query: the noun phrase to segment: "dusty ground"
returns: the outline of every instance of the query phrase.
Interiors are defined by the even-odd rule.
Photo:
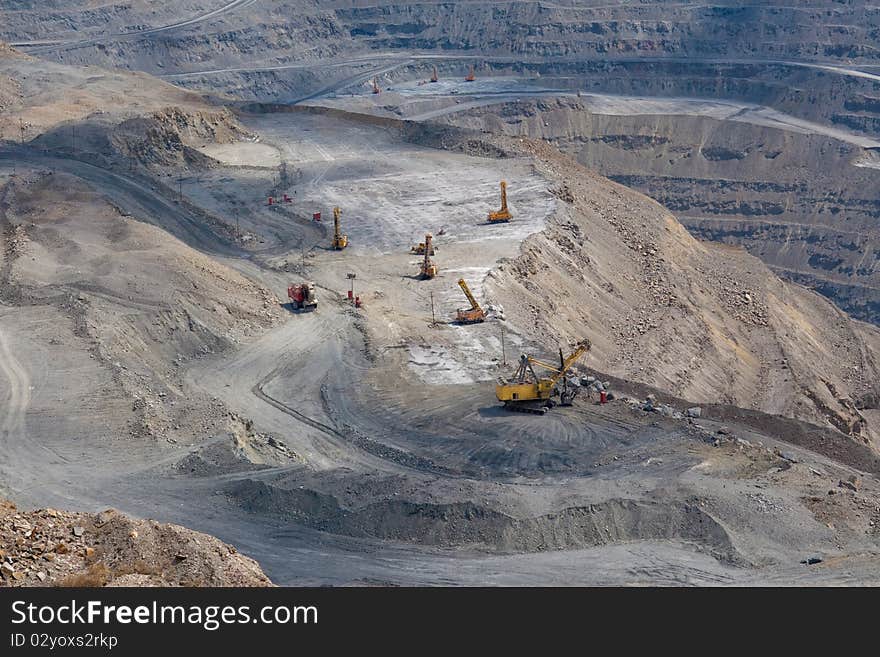
[[[150,107],[142,111],[182,117],[172,139],[149,144],[149,158],[126,170],[122,150],[78,152],[4,143],[0,151],[2,250],[0,265],[0,431],[3,493],[24,507],[107,508],[213,533],[256,560],[279,584],[877,584],[878,470],[871,417],[848,402],[875,384],[876,332],[835,311],[817,296],[775,279],[757,260],[696,243],[662,207],[578,167],[545,146],[416,129],[390,122],[311,111],[252,114],[207,122],[225,129],[214,137],[199,129],[198,106],[179,115]],[[503,413],[494,397],[492,382],[523,350],[551,359],[557,343],[586,335],[596,345],[579,372],[604,371],[647,382],[677,397],[669,410],[646,411],[642,391],[601,407],[585,392],[574,406],[536,417]],[[493,313],[483,325],[455,326],[450,318],[465,301],[455,283],[462,275]],[[288,283],[305,277],[317,283],[320,305],[314,313],[293,313],[281,304]],[[410,247],[429,230],[438,235],[438,278],[420,282]],[[502,178],[508,181],[514,221],[504,227],[483,225]],[[315,210],[327,218],[338,203],[351,247],[330,252],[327,224],[311,221]],[[680,416],[695,401],[735,402],[755,409],[748,418],[708,407],[698,420]],[[759,409],[799,416],[819,425],[777,424]],[[346,302],[350,271],[365,307],[358,311]],[[127,116],[94,125],[95,137],[113,133]],[[265,197],[285,193],[294,201],[269,208]]]

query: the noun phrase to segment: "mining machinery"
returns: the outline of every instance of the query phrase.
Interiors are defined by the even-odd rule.
[[[438,71],[436,66],[433,66],[432,70],[432,74],[430,80],[431,83],[437,83],[439,79],[438,76]]]
[[[456,322],[462,324],[468,324],[479,323],[485,321],[486,315],[484,311],[475,298],[465,280],[462,278],[458,280],[458,284],[464,293],[471,305],[469,309],[457,309],[456,316]]]
[[[433,237],[431,233],[425,235],[425,246],[424,257],[420,267],[420,273],[419,277],[422,279],[429,279],[433,278],[437,275],[438,269],[435,263],[431,260],[430,255],[433,251],[432,242]]]
[[[564,357],[561,347],[559,351],[560,362],[558,366],[543,362],[525,354],[521,356],[519,365],[512,379],[499,379],[496,388],[496,397],[503,403],[505,408],[513,411],[539,414],[543,414],[555,405],[570,406],[576,396],[579,389],[575,383],[569,381],[566,374],[573,364],[591,348],[590,340],[582,340],[576,344],[573,351],[568,357]],[[533,366],[538,366],[550,372],[550,376],[538,377]],[[559,397],[558,403],[554,398]]]
[[[472,64],[469,68],[469,72],[464,81],[471,82],[475,81],[475,70],[473,65]]]
[[[288,296],[290,300],[291,307],[295,310],[312,310],[317,308],[318,302],[315,290],[315,284],[312,282],[305,282],[301,283],[288,285]]]
[[[512,217],[507,204],[507,185],[506,181],[501,181],[500,185],[501,193],[501,208],[499,211],[489,212],[487,219],[489,223],[505,223],[510,221]]]
[[[375,94],[379,94],[381,93],[381,89],[378,83],[378,79],[377,78],[373,78],[372,83],[372,93]]]
[[[426,246],[425,242],[420,242],[411,248],[411,253],[419,255],[424,255],[426,250]],[[436,246],[432,244],[431,246],[429,255],[434,255],[437,250]]]
[[[340,219],[341,211],[339,207],[334,207],[334,233],[331,245],[334,250],[341,250],[347,247],[348,243],[348,236],[340,233]]]

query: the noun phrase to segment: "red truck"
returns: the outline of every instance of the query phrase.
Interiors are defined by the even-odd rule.
[[[315,289],[315,284],[312,282],[305,282],[301,283],[288,285],[288,296],[291,301],[291,307],[295,310],[304,309],[311,310],[316,308],[318,304]]]

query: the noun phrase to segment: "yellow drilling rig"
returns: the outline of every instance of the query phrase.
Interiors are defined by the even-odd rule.
[[[505,223],[510,221],[512,217],[507,204],[507,185],[506,181],[501,181],[500,185],[501,193],[501,208],[499,211],[489,212],[487,219],[489,223]]]
[[[433,278],[437,275],[438,271],[437,265],[431,260],[430,255],[433,251],[432,243],[433,235],[429,232],[425,237],[425,244],[424,257],[420,267],[420,272],[419,277],[422,279],[429,279]]]
[[[348,236],[340,233],[340,219],[341,211],[339,207],[334,207],[334,234],[331,245],[334,250],[341,250],[347,247],[348,243]]]
[[[475,298],[465,280],[463,278],[458,280],[458,284],[464,293],[471,305],[469,309],[457,309],[456,316],[456,323],[465,324],[479,323],[485,321],[486,316],[485,312]]]
[[[526,355],[521,355],[519,367],[511,379],[500,379],[496,386],[496,396],[508,410],[528,413],[543,414],[555,405],[570,406],[576,396],[579,388],[567,380],[566,373],[578,359],[582,357],[591,347],[590,340],[583,340],[576,344],[574,350],[568,357],[564,357],[561,347],[559,351],[560,362],[558,367]],[[535,365],[551,372],[551,376],[539,377],[534,371]],[[553,397],[559,397],[559,402],[555,401]]]

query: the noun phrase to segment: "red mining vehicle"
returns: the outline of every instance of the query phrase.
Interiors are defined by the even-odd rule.
[[[315,286],[313,282],[305,282],[297,284],[291,284],[288,288],[288,295],[291,300],[291,307],[295,310],[301,309],[312,310],[317,308],[318,303],[315,291]]]

